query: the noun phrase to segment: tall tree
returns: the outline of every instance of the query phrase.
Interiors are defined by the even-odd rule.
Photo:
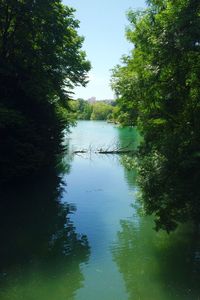
[[[69,126],[70,122],[66,110],[71,91],[74,86],[87,84],[87,71],[91,68],[85,54],[81,49],[83,38],[76,33],[79,23],[74,17],[72,8],[63,5],[60,0],[48,0],[44,1],[38,0],[0,0],[0,125],[1,147],[0,152],[1,178],[17,176],[34,170],[47,163],[54,156],[60,153],[64,128]]]
[[[200,76],[200,3],[196,0],[148,0],[148,7],[145,11],[137,12],[130,11],[128,16],[131,24],[126,36],[134,45],[134,49],[123,66],[114,71],[113,80],[113,85],[115,89],[119,87],[120,97],[137,111],[134,121],[139,127],[142,132],[144,140],[141,146],[139,168],[140,172],[140,183],[144,207],[147,213],[155,215],[157,229],[162,228],[169,231],[175,228],[179,222],[191,220],[199,223],[200,209],[200,194],[198,186],[200,179],[200,106],[199,102],[200,88],[199,80]],[[127,85],[131,82],[129,97],[126,96]],[[123,73],[128,72],[128,82]]]

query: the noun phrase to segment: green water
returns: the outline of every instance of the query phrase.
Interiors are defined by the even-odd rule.
[[[66,168],[62,175],[58,174],[53,170],[47,172],[30,182],[8,188],[1,195],[4,205],[1,211],[1,256],[0,265],[1,269],[0,278],[1,287],[0,300],[65,300],[69,299],[80,300],[143,300],[200,299],[200,249],[199,236],[188,225],[183,226],[176,232],[170,235],[163,232],[157,233],[152,229],[154,225],[151,218],[140,215],[136,196],[138,189],[135,182],[136,172],[127,170],[123,167],[122,160],[119,155],[103,155],[94,153],[97,148],[110,149],[129,146],[134,149],[140,137],[134,129],[121,129],[105,122],[91,121],[80,121],[66,140],[71,152],[65,159]],[[73,155],[73,150],[87,150],[85,154],[79,154]]]

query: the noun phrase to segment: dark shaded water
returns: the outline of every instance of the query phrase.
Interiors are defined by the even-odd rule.
[[[152,229],[154,225],[151,218],[138,215],[138,205],[136,200],[137,188],[135,181],[135,170],[129,171],[123,167],[121,158],[116,155],[99,155],[93,153],[95,149],[104,148],[123,147],[127,146],[135,148],[139,137],[134,129],[120,129],[104,122],[90,121],[80,121],[77,127],[73,129],[68,141],[71,150],[88,149],[87,154],[71,155],[65,158],[65,162],[68,167],[62,176],[53,171],[42,175],[38,178],[21,186],[12,187],[1,193],[2,208],[0,213],[1,219],[1,258],[0,262],[1,270],[0,276],[1,284],[0,299],[21,300],[60,300],[64,299],[89,300],[127,300],[143,300],[200,299],[200,246],[198,234],[188,226],[183,226],[170,236],[163,232],[157,233]]]

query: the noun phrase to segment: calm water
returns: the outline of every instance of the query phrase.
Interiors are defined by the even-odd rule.
[[[199,236],[187,226],[181,228],[170,236],[162,232],[157,233],[152,229],[154,225],[150,218],[139,215],[139,209],[136,199],[136,195],[138,190],[135,182],[136,172],[126,170],[123,166],[121,157],[117,155],[105,155],[93,153],[98,149],[113,149],[127,146],[134,149],[138,143],[139,137],[134,129],[121,129],[105,122],[91,121],[80,121],[66,140],[72,153],[65,158],[66,167],[62,176],[52,171],[42,175],[38,179],[21,187],[13,187],[2,194],[4,206],[1,216],[1,270],[0,279],[1,285],[0,300],[25,300],[147,300],[200,299],[200,249]],[[87,150],[87,153],[73,155],[73,150]]]

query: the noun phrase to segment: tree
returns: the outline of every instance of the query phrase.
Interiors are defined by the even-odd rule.
[[[73,103],[76,108],[73,110],[77,113],[76,114],[77,119],[82,120],[90,120],[90,119],[92,112],[92,107],[90,103],[89,102],[82,99],[78,99],[74,101],[73,102]]]
[[[97,102],[93,104],[92,105],[93,110],[91,116],[91,120],[107,120],[111,114],[113,110],[113,107],[110,105],[101,101],[100,101],[98,102]]]
[[[70,125],[70,120],[67,112],[68,102],[72,88],[79,84],[83,85],[87,84],[87,71],[91,68],[85,54],[81,49],[83,38],[78,36],[77,31],[79,23],[74,17],[72,8],[62,5],[60,0],[33,1],[29,0],[0,0],[0,118],[0,133],[2,146],[0,152],[1,178],[10,178],[34,171],[46,164],[62,151],[63,129]]]
[[[112,74],[111,85],[112,89],[115,91],[117,98],[117,105],[113,113],[113,118],[118,122],[125,126],[132,126],[136,125],[136,121],[138,110],[135,101],[133,101],[135,94],[135,82],[137,79],[137,75],[133,71],[131,65],[131,58],[128,56],[123,56],[122,59],[123,66],[118,65],[112,70]]]
[[[104,101],[98,101],[94,103],[90,103],[90,102],[79,98],[79,99],[72,101],[70,101],[70,105],[72,109],[74,118],[80,120],[107,120],[110,118],[112,118],[112,114],[114,109],[113,104],[109,104]]]
[[[124,65],[119,71],[119,75],[114,71],[114,87],[121,85],[120,94],[123,98],[127,83],[123,72],[129,72],[128,77],[132,85],[130,89],[132,95],[129,99],[125,94],[126,103],[131,103],[138,110],[134,121],[139,127],[143,135],[144,140],[140,149],[139,178],[144,208],[148,214],[155,214],[156,229],[162,228],[169,231],[175,228],[179,222],[192,220],[198,224],[200,213],[200,194],[198,186],[200,178],[200,109],[199,102],[200,86],[198,78],[200,78],[200,2],[195,0],[167,0],[163,1],[155,0],[149,0],[147,10],[137,13],[130,11],[129,16],[131,26],[127,32],[127,37],[134,45],[134,49]],[[122,78],[125,82],[123,85]]]

